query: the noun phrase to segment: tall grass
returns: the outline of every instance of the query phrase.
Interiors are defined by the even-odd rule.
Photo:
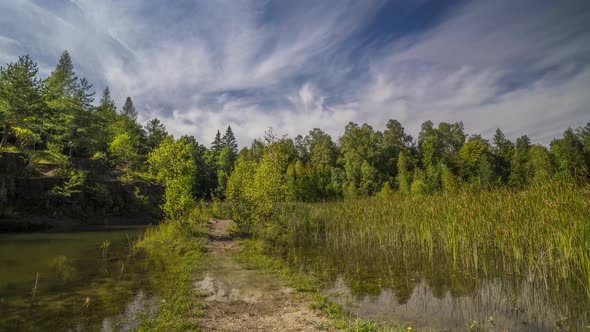
[[[500,269],[504,272],[543,280],[547,285],[556,280],[574,280],[590,297],[590,186],[559,183],[545,183],[517,192],[505,189],[490,192],[413,196],[396,194],[388,197],[377,197],[328,203],[298,204],[286,217],[288,226],[296,241],[321,242],[335,250],[364,254],[380,252],[393,252],[397,255],[422,255],[431,257],[445,255],[457,268],[467,270],[475,275],[488,273],[490,269]]]

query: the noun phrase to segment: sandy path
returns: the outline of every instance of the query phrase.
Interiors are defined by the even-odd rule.
[[[210,240],[207,246],[208,257],[204,261],[204,270],[195,285],[196,290],[203,294],[203,300],[206,304],[202,316],[198,318],[199,325],[206,331],[326,331],[326,320],[314,311],[308,308],[308,302],[296,298],[294,290],[281,286],[277,279],[260,271],[244,269],[229,256],[227,252],[240,249],[237,245],[227,234],[226,230],[233,221],[210,219]]]

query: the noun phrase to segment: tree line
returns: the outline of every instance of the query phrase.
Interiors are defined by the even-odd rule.
[[[170,136],[165,127],[158,118],[151,119],[144,125],[138,124],[138,113],[131,98],[127,97],[122,107],[119,111],[108,87],[104,89],[96,105],[94,87],[86,79],[77,77],[69,52],[63,51],[55,68],[45,79],[38,78],[38,66],[29,55],[20,56],[17,61],[0,67],[0,149],[27,152],[36,161],[58,162],[71,157],[92,158],[119,169],[129,178],[140,177],[145,174],[157,174],[158,170],[151,170],[148,161],[148,156]],[[191,157],[198,172],[193,175],[193,193],[195,197],[211,198],[211,194],[221,195],[237,154],[237,141],[229,125],[223,136],[218,132],[211,150],[199,143],[191,136],[184,136],[180,139],[190,146]]]
[[[389,120],[382,132],[374,130],[370,125],[349,123],[338,142],[334,142],[329,135],[317,128],[304,137],[299,135],[293,140],[287,137],[278,139],[270,133],[264,140],[256,140],[250,148],[243,149],[238,156],[234,172],[229,181],[239,184],[227,189],[239,191],[258,176],[265,178],[276,177],[269,182],[285,186],[281,191],[287,200],[298,201],[314,201],[345,197],[352,198],[396,191],[409,194],[423,194],[440,192],[451,193],[460,190],[485,190],[506,186],[518,189],[537,182],[555,179],[577,179],[588,180],[590,165],[590,123],[575,130],[567,129],[561,138],[551,141],[550,148],[537,144],[533,144],[525,134],[512,143],[498,128],[491,142],[478,135],[466,135],[462,122],[450,123],[441,122],[437,127],[430,121],[423,122],[417,141],[408,135],[397,120]]]
[[[498,128],[491,141],[479,135],[467,135],[462,122],[433,124],[430,120],[423,123],[417,139],[406,133],[401,123],[390,119],[381,132],[366,124],[349,123],[337,141],[320,129],[313,129],[306,136],[278,137],[270,129],[263,139],[256,139],[250,146],[239,151],[234,133],[229,125],[223,137],[219,130],[209,148],[199,143],[191,135],[174,140],[157,117],[142,126],[137,122],[137,110],[128,96],[119,112],[107,86],[96,106],[91,84],[85,79],[76,76],[70,56],[67,51],[62,54],[54,71],[46,79],[38,79],[38,65],[27,55],[0,68],[0,121],[2,125],[2,148],[7,149],[9,144],[22,150],[48,153],[53,156],[84,157],[102,160],[130,175],[149,174],[167,183],[181,177],[187,184],[192,198],[227,198],[244,201],[315,201],[359,197],[398,192],[408,194],[452,193],[461,190],[487,190],[501,187],[522,188],[540,181],[574,178],[588,180],[590,167],[590,124],[576,129],[567,129],[561,138],[553,140],[549,147],[533,144],[525,134],[512,142]],[[181,162],[174,172],[165,169],[180,158]]]

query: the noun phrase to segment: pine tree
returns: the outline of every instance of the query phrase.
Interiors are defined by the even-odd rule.
[[[219,152],[223,147],[223,143],[219,130],[218,130],[216,134],[215,138],[211,145],[211,149],[216,152]]]
[[[168,137],[168,133],[165,127],[157,117],[153,119],[148,121],[145,127],[145,130],[147,134],[147,142],[148,149],[152,150],[160,145],[163,140]]]
[[[67,97],[73,97],[75,93],[78,79],[74,71],[73,63],[68,51],[64,51],[61,55],[57,65],[55,69],[46,80],[44,83],[44,95],[47,101],[52,101]]]
[[[493,140],[493,146],[492,150],[494,158],[495,169],[496,169],[501,180],[504,184],[507,181],[510,174],[510,165],[513,153],[514,147],[513,143],[505,137],[502,131],[498,128],[495,133]]]
[[[222,139],[222,145],[225,147],[229,147],[234,155],[237,155],[238,151],[238,147],[236,139],[234,134],[230,126],[229,125]]]
[[[99,105],[96,109],[95,120],[91,125],[92,129],[91,137],[92,135],[96,143],[97,150],[103,152],[107,150],[108,144],[114,137],[114,125],[117,120],[116,106],[110,95],[110,91],[108,87],[106,87],[103,92]]]
[[[54,118],[49,129],[53,143],[63,148],[67,148],[69,157],[76,151],[84,153],[89,151],[92,141],[89,137],[88,130],[92,121],[90,112],[93,109],[94,93],[90,92],[92,85],[84,78],[79,80],[74,71],[72,60],[68,52],[64,51],[61,55],[55,69],[44,82],[43,87],[43,96],[51,113]]]
[[[11,63],[4,67],[0,67],[0,124],[4,125],[4,130],[0,146],[1,147],[5,146],[12,126],[24,126],[27,118],[33,116],[39,116],[39,112],[43,106],[39,91],[40,83],[36,77],[38,70],[37,64],[31,59],[29,55],[19,57],[17,63]]]
[[[138,114],[136,110],[130,97],[127,97],[123,107],[122,110],[122,115],[126,116],[133,121],[136,121],[137,119]]]
[[[111,97],[109,87],[108,89],[108,85],[103,91],[102,97],[101,97],[99,105],[97,109],[97,112],[107,114],[109,114],[109,116],[116,116],[116,105],[114,101]]]

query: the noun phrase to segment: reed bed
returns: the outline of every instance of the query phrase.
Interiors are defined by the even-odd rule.
[[[567,280],[577,284],[590,298],[590,186],[561,183],[547,183],[534,186],[522,191],[501,190],[475,193],[465,192],[449,195],[426,195],[414,196],[397,194],[386,197],[376,197],[338,202],[306,204],[297,204],[284,218],[296,242],[319,242],[328,247],[354,254],[391,253],[397,255],[419,255],[434,257],[445,255],[456,268],[468,271],[475,275],[488,274],[490,268],[528,278],[537,278],[549,286],[552,282]]]

